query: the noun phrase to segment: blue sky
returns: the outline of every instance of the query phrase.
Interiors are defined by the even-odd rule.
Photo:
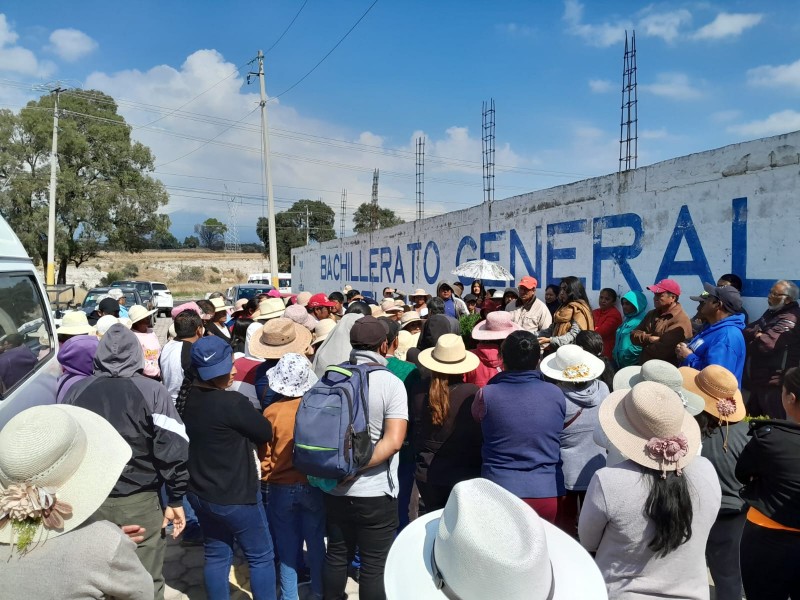
[[[481,203],[481,103],[493,97],[496,104],[496,199],[616,171],[618,162],[621,76],[624,31],[636,29],[639,91],[639,165],[800,128],[800,11],[793,1],[672,2],[648,4],[617,1],[378,1],[349,35],[311,75],[282,95],[326,55],[374,1],[277,0],[263,3],[225,2],[44,2],[7,5],[0,14],[0,106],[16,110],[38,94],[30,86],[57,79],[114,95],[135,136],[156,152],[157,175],[168,186],[173,232],[181,239],[208,216],[229,220],[225,192],[239,196],[238,225],[241,240],[255,240],[255,221],[263,212],[257,82],[246,86],[247,63],[259,49],[266,50],[267,94],[280,97],[269,103],[275,193],[279,211],[299,198],[321,198],[339,213],[341,189],[348,189],[348,215],[370,196],[373,168],[381,169],[379,200],[409,221],[415,217],[414,139],[426,136],[426,215],[438,214]]]

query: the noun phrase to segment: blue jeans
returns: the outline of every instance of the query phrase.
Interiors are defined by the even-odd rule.
[[[325,533],[325,511],[322,490],[306,484],[269,484],[269,520],[274,530],[278,555],[280,559],[280,579],[282,600],[298,600],[297,579],[298,557],[302,555],[302,546],[305,539],[308,553],[308,562],[311,573],[311,589],[317,597],[322,598],[322,576],[325,553],[324,537]]]
[[[249,565],[251,589],[254,600],[276,600],[276,581],[274,565],[274,553],[263,506],[259,503],[248,505],[221,505],[208,502],[189,492],[187,496],[198,516],[204,536],[204,578],[206,590],[209,600],[228,599],[230,595],[229,588],[229,576],[234,554],[233,544],[235,539],[242,549]]]

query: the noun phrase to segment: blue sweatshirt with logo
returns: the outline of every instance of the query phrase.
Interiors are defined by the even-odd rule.
[[[700,370],[712,364],[719,365],[731,371],[737,378],[740,389],[746,354],[746,349],[744,337],[742,332],[746,325],[744,315],[740,313],[733,315],[707,326],[691,339],[687,346],[693,353],[683,360],[680,366],[688,366]]]

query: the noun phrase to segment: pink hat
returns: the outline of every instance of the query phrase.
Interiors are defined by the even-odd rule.
[[[655,293],[668,292],[680,296],[681,292],[681,288],[677,282],[671,279],[664,279],[652,285],[647,287],[647,289]]]
[[[198,305],[194,302],[188,302],[174,307],[171,311],[171,316],[174,321],[177,315],[184,311],[189,310],[196,312],[199,316],[203,317],[203,312]]]
[[[308,313],[305,307],[300,305],[292,305],[285,309],[283,316],[295,322],[296,323],[305,327],[310,331],[314,331],[315,328],[318,321]]]
[[[268,297],[277,298],[282,298],[281,293],[279,290],[273,289],[269,291],[268,290],[267,295]]]
[[[482,321],[475,325],[472,331],[472,337],[476,340],[501,340],[506,338],[510,333],[521,329],[517,324],[513,322],[511,313],[506,311],[494,311],[486,314],[486,320]]]

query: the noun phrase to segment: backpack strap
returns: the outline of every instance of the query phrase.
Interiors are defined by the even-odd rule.
[[[564,424],[563,429],[567,428],[572,424],[579,418],[583,411],[583,407]]]

